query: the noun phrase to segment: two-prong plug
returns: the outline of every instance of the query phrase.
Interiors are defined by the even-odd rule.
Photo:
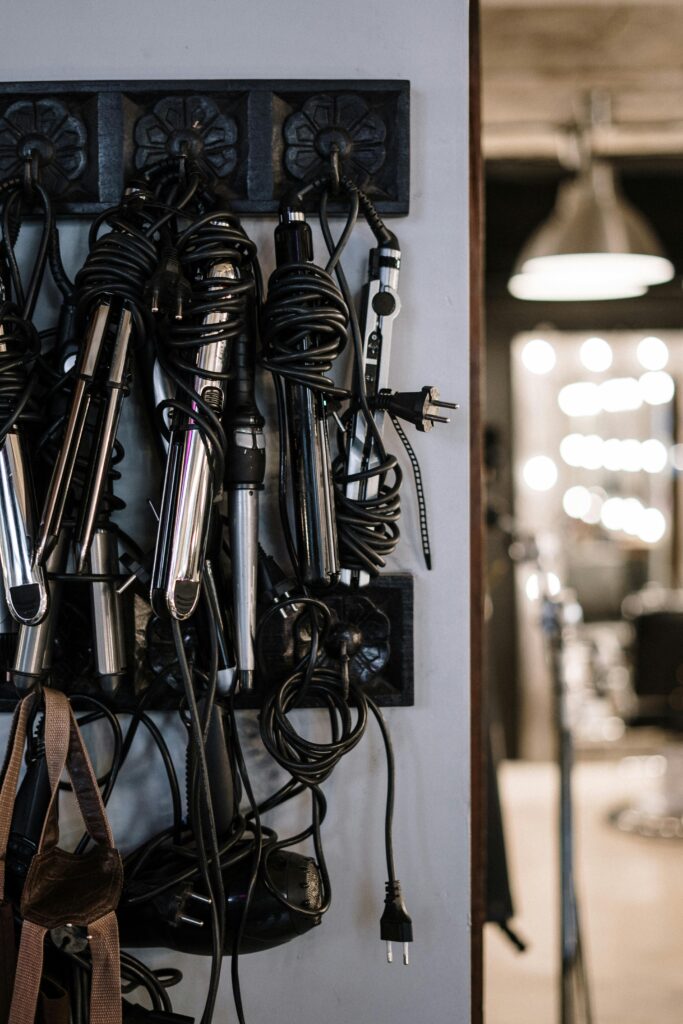
[[[441,401],[439,389],[433,386],[425,386],[418,392],[409,392],[405,393],[393,392],[387,389],[381,390],[375,400],[374,405],[375,409],[384,410],[398,418],[406,420],[414,424],[419,431],[424,432],[430,431],[435,423],[450,423],[450,417],[441,414],[436,410],[443,409],[458,409],[457,403],[453,403]]]
[[[403,962],[406,967],[409,963],[409,945],[413,940],[412,920],[408,914],[401,891],[400,881],[386,882],[385,908],[380,920],[381,938],[386,942],[387,962],[393,963],[393,942],[402,943],[403,949]]]
[[[165,313],[180,321],[183,317],[184,307],[191,297],[191,286],[183,273],[182,268],[175,249],[169,248],[164,253],[149,283],[150,305],[153,313]]]

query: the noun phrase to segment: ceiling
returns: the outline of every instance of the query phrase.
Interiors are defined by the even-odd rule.
[[[595,150],[606,155],[635,159],[655,155],[683,162],[683,0],[656,1],[652,0],[563,2],[556,0],[482,0],[483,130],[484,155],[491,161],[555,161],[572,153],[566,132],[561,130],[585,110],[587,93],[597,89],[600,109],[611,108],[611,124],[598,124],[592,136]]]

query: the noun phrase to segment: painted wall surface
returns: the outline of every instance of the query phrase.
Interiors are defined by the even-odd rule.
[[[403,309],[395,331],[393,387],[403,389],[438,383],[444,397],[462,404],[451,425],[426,436],[410,433],[421,460],[428,500],[435,569],[429,574],[422,567],[410,468],[405,464],[404,537],[391,566],[412,572],[416,579],[416,707],[388,712],[399,764],[396,827],[398,867],[416,932],[411,966],[387,965],[378,933],[384,883],[382,824],[385,779],[380,737],[370,728],[365,741],[341,765],[325,788],[331,805],[324,832],[334,890],[333,906],[321,927],[285,947],[242,960],[243,993],[250,1024],[273,1020],[281,1024],[436,1024],[469,1020],[469,884],[468,353],[467,0],[394,0],[349,0],[340,6],[307,0],[179,3],[175,0],[65,0],[57,5],[45,1],[14,5],[4,13],[0,46],[3,80],[215,77],[408,78],[412,86],[411,216],[394,223],[404,254],[401,288]],[[119,844],[127,849],[166,821],[168,806],[160,764],[141,736],[109,805]],[[143,954],[152,964],[178,963],[186,978],[172,996],[178,1012],[200,1012],[209,971],[205,961],[160,952]],[[364,272],[370,238],[359,228],[345,259],[357,286]],[[62,232],[68,265],[75,270],[84,255],[84,225],[73,224]],[[246,227],[260,245],[265,274],[272,268],[272,221],[254,221]],[[227,960],[217,1021],[234,1020]],[[166,727],[176,733],[179,759],[182,736],[175,723]],[[254,720],[244,717],[245,734],[254,734]],[[284,825],[295,826],[298,812],[292,810]]]

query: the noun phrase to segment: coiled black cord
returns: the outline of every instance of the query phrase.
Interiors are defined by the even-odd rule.
[[[400,536],[398,522],[401,514],[400,495],[402,472],[396,457],[387,453],[373,414],[368,405],[364,375],[361,371],[363,356],[363,340],[354,301],[341,261],[346,229],[335,244],[329,224],[328,205],[331,194],[328,188],[322,193],[319,214],[320,225],[341,292],[348,307],[350,328],[355,360],[352,402],[344,416],[338,436],[339,453],[333,463],[333,473],[335,484],[335,505],[340,556],[344,569],[363,571],[374,577],[385,566],[387,557],[396,549]],[[360,410],[372,441],[372,466],[363,472],[348,474],[346,467],[346,450],[355,412]],[[349,220],[356,221],[359,204],[376,236],[387,235],[387,241],[394,237],[384,226],[368,197],[350,179],[342,178],[341,183],[349,198]],[[377,493],[374,497],[350,498],[346,493],[348,483],[377,480]]]
[[[325,269],[310,262],[285,264],[275,270],[269,280],[267,298],[262,311],[261,332],[263,344],[262,367],[273,375],[277,407],[279,442],[279,512],[291,563],[297,576],[301,576],[297,552],[288,512],[289,466],[290,462],[287,388],[296,385],[304,386],[328,399],[347,399],[349,391],[337,386],[329,376],[335,362],[348,343],[349,308],[331,275],[334,264],[333,257]],[[340,251],[353,229],[353,218],[350,217],[340,244]]]
[[[32,319],[49,257],[57,272],[61,266],[51,198],[39,182],[32,182],[28,195],[23,179],[10,179],[0,184],[2,239],[0,246],[0,325],[2,344],[0,348],[0,443],[20,421],[25,424],[39,422],[40,414],[35,393],[38,380],[37,368],[41,349],[41,340]],[[30,207],[40,209],[42,230],[27,285],[22,280],[15,249],[28,200]]]
[[[343,659],[341,672],[318,663],[332,619],[328,606],[322,601],[309,597],[291,597],[266,610],[259,623],[255,640],[260,669],[263,674],[263,642],[271,616],[289,608],[306,617],[309,625],[310,647],[306,655],[289,676],[272,688],[266,697],[259,717],[261,736],[265,747],[278,764],[293,778],[258,809],[263,813],[307,791],[311,798],[311,824],[297,834],[275,842],[264,852],[264,878],[270,890],[285,906],[304,914],[306,910],[291,904],[278,891],[270,877],[268,867],[269,857],[277,851],[312,839],[321,877],[321,905],[316,907],[315,914],[322,914],[330,907],[332,892],[322,841],[321,826],[328,808],[322,786],[342,758],[359,744],[366,730],[369,712],[373,715],[381,732],[387,760],[387,794],[385,824],[385,845],[389,881],[395,881],[393,842],[393,815],[395,780],[393,752],[389,733],[380,710],[362,688],[348,678],[348,661]],[[328,742],[312,741],[299,733],[288,715],[306,700],[327,712],[330,735]]]
[[[221,420],[222,405],[219,388],[214,398],[210,385],[199,395],[194,385],[195,375],[210,381],[225,382],[232,376],[229,366],[223,373],[197,368],[197,354],[203,345],[218,343],[230,346],[235,339],[250,327],[254,300],[258,301],[260,284],[256,261],[256,246],[248,237],[236,217],[228,211],[214,210],[197,215],[186,209],[183,214],[191,218],[191,223],[173,242],[174,253],[190,283],[191,294],[182,319],[175,319],[170,329],[162,326],[157,355],[161,368],[176,386],[176,395],[159,404],[157,412],[163,424],[163,414],[170,410],[174,429],[197,430],[206,444],[210,457],[215,492],[222,488],[227,440]],[[235,277],[213,276],[211,271],[221,264],[229,264],[235,269]]]
[[[269,280],[268,293],[262,316],[262,336],[264,347],[262,366],[274,375],[276,380],[303,385],[332,397],[348,398],[348,390],[338,387],[327,375],[346,345],[349,316],[347,306],[328,270],[311,263],[291,263],[276,269]]]

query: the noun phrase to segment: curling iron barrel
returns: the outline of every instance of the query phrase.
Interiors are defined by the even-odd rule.
[[[167,459],[152,581],[152,605],[158,615],[168,614],[179,620],[187,619],[195,610],[200,596],[202,571],[208,538],[214,494],[214,483],[208,442],[190,418],[184,424],[174,424]],[[225,394],[221,375],[225,375],[229,358],[228,343],[224,338],[198,346],[193,387],[199,398],[217,414],[221,415],[225,402]],[[225,261],[216,264],[208,271],[208,278],[238,280],[239,272],[233,263]],[[220,309],[206,314],[203,322],[208,327],[225,323],[230,314]]]
[[[264,422],[255,401],[254,383],[255,355],[253,341],[245,333],[235,340],[233,348],[233,375],[228,387],[228,449],[226,455],[225,483],[229,493],[230,542],[231,551],[234,633],[240,688],[246,690],[252,689],[255,666],[254,639],[256,627],[257,597],[259,492],[263,489],[266,456]]]
[[[339,579],[339,561],[325,395],[303,384],[287,382],[287,412],[294,493],[297,546],[303,582],[313,586],[330,586]],[[301,211],[285,208],[275,234],[277,266],[312,263],[313,251],[311,230]],[[304,336],[298,343],[302,352],[315,347],[312,338]],[[305,275],[300,286],[305,288]]]

